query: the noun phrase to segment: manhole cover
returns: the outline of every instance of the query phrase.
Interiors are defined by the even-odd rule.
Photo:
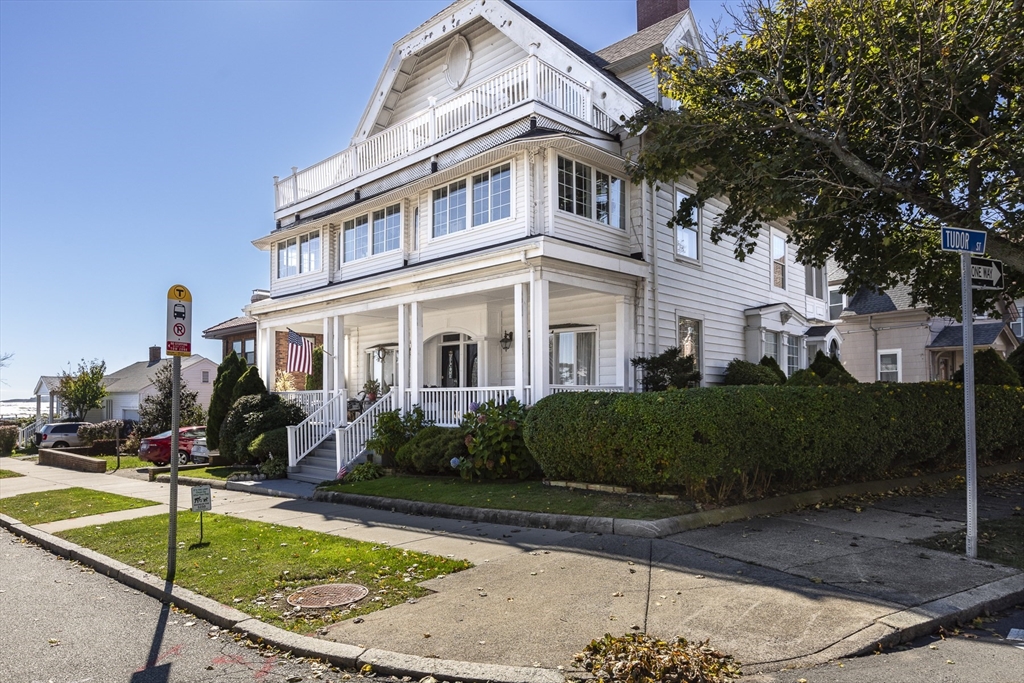
[[[297,591],[287,597],[287,602],[293,606],[305,608],[329,608],[353,603],[368,595],[368,588],[355,584],[327,584],[304,588]]]

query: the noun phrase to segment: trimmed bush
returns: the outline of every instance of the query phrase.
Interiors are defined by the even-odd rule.
[[[0,426],[0,455],[8,455],[13,451],[17,441],[19,430],[17,426],[10,425]]]
[[[724,375],[724,385],[771,385],[786,382],[784,373],[781,382],[775,370],[764,365],[760,365],[734,358],[727,366]]]
[[[766,367],[772,370],[777,379],[777,384],[785,384],[787,380],[787,377],[785,373],[781,368],[775,358],[765,355],[760,360],[759,365]]]
[[[815,372],[824,384],[835,386],[837,385],[854,384],[858,382],[846,369],[838,359],[827,355],[819,350],[816,354],[814,359],[808,368]]]
[[[262,462],[273,456],[277,458],[283,458],[286,464],[288,459],[288,446],[287,427],[281,427],[263,433],[256,437],[249,445],[247,449],[251,459]]]
[[[1024,343],[1022,343],[1007,357],[1006,361],[1017,373],[1022,386],[1024,386]]]
[[[465,480],[484,479],[505,479],[512,478],[525,479],[535,474],[539,466],[524,443],[523,432],[527,409],[514,398],[510,398],[507,403],[499,404],[493,400],[478,406],[474,412],[468,413],[463,417],[462,427],[469,456],[461,461],[460,474]]]
[[[435,475],[440,474],[457,475],[460,471],[451,465],[452,459],[464,460],[469,454],[465,437],[461,429],[436,426],[431,425],[424,428],[398,449],[395,455],[396,464],[403,471],[420,474]]]
[[[84,424],[80,426],[77,433],[79,437],[87,446],[101,440],[115,440],[123,426],[122,420],[108,420],[99,423],[91,424]]]
[[[244,396],[255,395],[266,395],[268,391],[263,381],[260,377],[256,366],[251,366],[244,371],[232,390],[231,399],[232,408],[237,403],[238,399]]]
[[[722,501],[869,479],[918,470],[937,471],[963,466],[963,388],[951,383],[880,384],[808,387],[787,386],[715,387],[657,394],[560,393],[545,398],[530,410],[523,433],[528,447],[548,478],[625,486],[644,491],[682,490],[698,500]],[[1010,462],[1024,456],[1024,388],[977,386],[977,450],[980,463]]]
[[[269,479],[281,479],[287,477],[288,459],[286,450],[284,455],[273,455],[262,461],[259,466],[259,472]]]
[[[822,378],[812,370],[808,368],[796,371],[786,382],[786,386],[820,386],[824,384]]]
[[[235,386],[245,370],[246,366],[245,360],[241,358],[232,350],[230,354],[226,356],[218,367],[217,375],[214,381],[207,422],[207,446],[211,451],[218,450],[219,444],[220,429],[227,414],[232,406],[231,398]]]
[[[1021,380],[1014,368],[993,349],[989,348],[981,351],[976,351],[974,355],[974,373],[976,385],[1021,386]],[[952,378],[954,382],[964,382],[964,372],[962,364]]]
[[[260,435],[275,429],[297,424],[305,418],[305,412],[298,404],[283,399],[277,394],[264,393],[240,397],[226,417],[221,428],[220,439],[220,454],[233,463],[240,463],[249,459],[249,446]]]
[[[642,374],[642,386],[644,391],[664,391],[670,388],[682,389],[699,383],[701,379],[701,373],[695,369],[695,358],[691,355],[682,357],[680,348],[673,347],[656,356],[646,357],[639,357],[631,359],[631,364],[640,369]]]

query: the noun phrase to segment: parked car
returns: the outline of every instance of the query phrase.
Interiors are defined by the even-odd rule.
[[[34,434],[37,447],[45,448],[60,448],[80,446],[82,442],[78,435],[79,426],[90,424],[85,422],[64,422],[46,424]]]
[[[205,464],[210,462],[210,453],[207,447],[206,438],[198,438],[194,440],[191,452],[191,459],[194,464]]]
[[[144,461],[152,462],[157,465],[167,465],[170,461],[170,452],[172,431],[167,431],[141,440],[139,451],[139,458]],[[190,426],[179,428],[178,459],[178,464],[182,465],[190,463],[191,453],[196,439],[206,437],[206,426]]]

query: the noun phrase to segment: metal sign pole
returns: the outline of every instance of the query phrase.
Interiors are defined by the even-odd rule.
[[[177,515],[178,451],[180,411],[180,377],[181,361],[179,356],[173,356],[172,365],[172,404],[170,470],[170,504],[167,574],[167,581],[173,582],[176,570],[176,547]]]
[[[971,273],[971,255],[967,252],[961,252],[962,300],[964,390],[967,495],[967,521],[966,554],[969,558],[977,558],[977,482],[976,459],[975,406],[975,383],[973,355],[973,303]]]

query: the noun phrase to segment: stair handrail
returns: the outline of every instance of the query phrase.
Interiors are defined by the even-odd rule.
[[[378,417],[383,413],[394,409],[395,399],[397,390],[393,388],[346,426],[335,430],[336,466],[336,471],[340,473],[343,468],[348,468],[359,456],[371,436]]]
[[[299,461],[311,452],[325,440],[340,426],[345,426],[347,414],[347,394],[346,390],[340,390],[318,409],[309,414],[307,418],[297,425],[287,427],[288,447],[288,466],[292,468],[296,467]]]

